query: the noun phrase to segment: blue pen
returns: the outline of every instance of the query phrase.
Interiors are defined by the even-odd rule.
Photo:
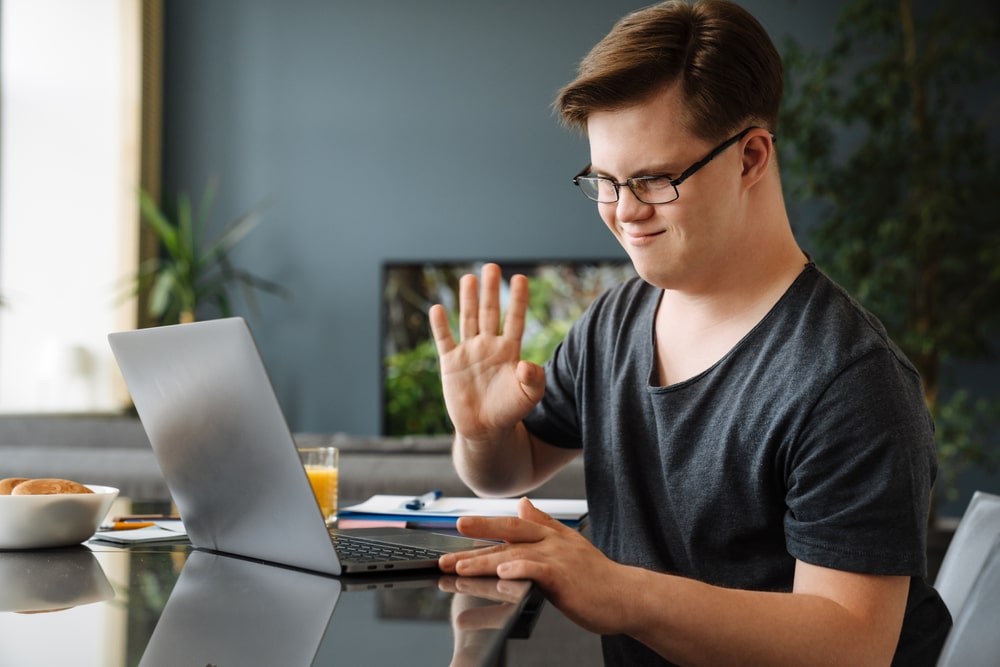
[[[438,490],[434,490],[405,503],[405,508],[411,510],[419,510],[434,502],[442,496],[442,491]]]

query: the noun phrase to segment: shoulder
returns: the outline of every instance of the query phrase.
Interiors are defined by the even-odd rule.
[[[661,291],[636,276],[613,287],[596,297],[579,319],[574,322],[566,336],[557,348],[549,367],[554,371],[560,370],[579,375],[584,368],[608,368],[612,366],[622,369],[625,358],[633,360],[651,353],[653,334],[653,321]]]
[[[619,326],[623,322],[650,312],[654,311],[660,298],[661,291],[638,277],[634,277],[607,290],[597,297],[584,314],[581,320],[593,323],[599,323],[604,326]]]
[[[874,353],[882,353],[908,372],[916,375],[915,368],[891,339],[882,323],[845,290],[814,265],[810,264],[791,287],[771,315],[775,321],[768,328],[772,335],[779,335],[785,338],[785,344],[810,350],[808,356],[813,363],[826,361],[838,365],[850,364]]]

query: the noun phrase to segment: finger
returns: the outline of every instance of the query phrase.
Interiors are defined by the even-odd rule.
[[[503,334],[506,337],[520,340],[524,333],[526,314],[529,301],[529,286],[528,279],[524,276],[519,274],[512,277],[510,283],[510,299],[506,315],[504,319]]]
[[[491,578],[454,577],[454,592],[495,602],[518,602],[528,593],[530,586],[526,581],[507,581]]]
[[[457,593],[458,591],[457,585],[459,580],[458,575],[449,574],[445,574],[439,577],[437,584],[440,591],[446,593]]]
[[[519,517],[523,519],[537,523],[546,524],[550,525],[559,523],[548,514],[535,507],[528,497],[522,497],[518,502],[517,508]]]
[[[489,547],[467,551],[442,554],[438,561],[439,569],[446,574],[457,573],[459,563],[466,563],[466,570],[460,574],[467,575],[471,574],[488,575],[493,575],[497,563],[489,564],[488,557],[498,554],[502,549],[504,545],[498,545],[494,547]],[[476,574],[468,571],[468,563],[478,563],[481,568]]]
[[[445,572],[458,574],[461,578],[476,577],[495,577],[499,567],[510,559],[510,554],[505,553],[499,549],[495,550],[491,548],[459,553],[445,554],[439,560],[439,567]]]
[[[460,533],[468,537],[512,543],[513,542],[535,542],[545,538],[545,528],[539,524],[516,517],[495,517],[468,516],[459,518],[456,526]],[[477,551],[484,554],[489,549]]]
[[[457,557],[446,561],[442,558],[449,571],[458,574],[461,579],[491,577],[522,580],[545,576],[551,571],[551,565],[546,562],[552,558],[551,554],[546,555],[545,551],[538,548],[539,544],[511,544],[492,549],[487,549],[450,555]]]
[[[483,265],[481,284],[479,318],[479,332],[490,335],[498,335],[500,322],[500,300],[499,296],[501,277],[501,270],[499,266],[492,263]]]
[[[428,317],[431,330],[439,356],[442,356],[456,347],[455,341],[449,325],[446,309],[441,304],[436,304],[429,309]]]
[[[576,530],[570,528],[558,520],[546,513],[540,510],[526,497],[522,497],[519,501],[518,506],[518,516],[526,521],[557,532],[566,533],[579,534]]]
[[[503,627],[510,615],[510,604],[491,604],[487,606],[470,607],[461,611],[451,620],[456,629],[466,631],[486,629],[499,629]]]
[[[532,585],[526,580],[505,580],[499,580],[496,584],[497,591],[503,595],[505,601],[518,602],[526,597],[529,593]]]
[[[466,274],[460,279],[459,294],[459,303],[460,307],[459,318],[459,329],[460,339],[464,341],[478,334],[478,313],[479,309],[478,292],[478,282],[476,276],[472,274]]]
[[[547,590],[551,583],[554,573],[553,563],[530,559],[511,559],[498,564],[496,568],[496,576],[506,580],[531,580],[538,584],[543,590]]]
[[[446,554],[440,557],[438,564],[442,572],[458,574],[460,582],[470,578],[497,577],[508,580],[517,580],[517,584],[523,584],[525,580],[549,574],[554,552],[550,549],[544,549],[545,542],[534,543],[506,544],[488,548],[457,553]],[[521,598],[525,592],[522,588],[521,596],[513,595]]]
[[[521,360],[515,370],[515,375],[526,397],[534,404],[538,403],[544,395],[545,391],[545,376],[544,369],[536,364],[525,360]]]

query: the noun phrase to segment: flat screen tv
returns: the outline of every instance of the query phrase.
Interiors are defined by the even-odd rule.
[[[461,276],[467,273],[479,274],[483,261],[389,261],[382,266],[383,298],[381,338],[382,403],[382,433],[388,436],[445,434],[452,430],[443,402],[437,356],[426,314],[432,304],[441,303],[448,309],[455,332],[458,307],[458,286]],[[496,262],[502,267],[501,306],[506,309],[510,277],[519,273],[528,276],[531,292],[521,357],[539,363],[546,361],[573,323],[599,293],[636,275],[631,263],[624,259],[549,260]]]

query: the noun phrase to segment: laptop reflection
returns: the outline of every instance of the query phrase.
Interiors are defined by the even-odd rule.
[[[140,667],[174,667],[178,665],[221,667],[310,667],[314,665],[363,665],[406,664],[416,667],[424,665],[495,665],[507,637],[530,636],[530,624],[537,609],[532,607],[532,588],[529,582],[443,576],[438,573],[402,572],[389,576],[370,575],[338,578],[195,549],[188,557],[139,663]],[[528,620],[528,627],[517,629]]]
[[[163,667],[179,665],[285,665],[289,667],[308,667],[313,663],[341,591],[338,579],[201,551],[192,551],[188,558],[143,654],[139,667]]]

